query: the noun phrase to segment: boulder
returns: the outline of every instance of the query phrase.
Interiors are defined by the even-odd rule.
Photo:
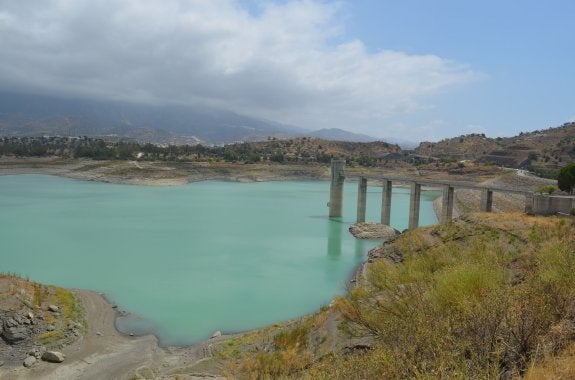
[[[55,305],[51,304],[48,306],[48,310],[52,312],[57,312],[59,311],[59,307]]]
[[[64,361],[65,357],[66,356],[62,353],[57,351],[46,351],[42,356],[42,360],[55,363],[60,363]]]
[[[218,330],[219,331],[214,332],[211,337],[211,339],[216,338],[222,336],[222,332]]]
[[[360,223],[356,223],[351,226],[349,230],[353,236],[359,239],[384,239],[388,240],[393,238],[398,235],[400,232],[391,227],[383,224],[371,222],[362,222]]]
[[[38,359],[40,359],[45,352],[46,350],[47,349],[43,346],[38,346],[40,347],[35,347],[27,353],[29,356],[33,356],[37,358]]]
[[[15,319],[11,318],[10,318],[5,321],[5,325],[8,329],[10,327],[14,327],[18,326],[18,323]]]
[[[14,343],[25,339],[28,338],[28,333],[26,328],[22,327],[9,327],[2,332],[2,336],[10,343]]]
[[[34,365],[36,363],[37,359],[33,356],[27,356],[23,363],[24,367],[30,367]]]

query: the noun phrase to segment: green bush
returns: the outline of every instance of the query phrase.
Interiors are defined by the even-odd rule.
[[[555,186],[551,185],[545,185],[547,186],[542,186],[538,187],[536,191],[539,193],[544,194],[553,194],[557,189]]]

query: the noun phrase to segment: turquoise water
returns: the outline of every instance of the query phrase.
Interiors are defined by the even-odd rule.
[[[257,183],[201,182],[179,187],[147,187],[86,182],[40,175],[0,176],[0,271],[17,273],[39,282],[104,292],[122,308],[140,317],[120,320],[120,329],[138,332],[154,330],[164,344],[188,344],[207,338],[215,330],[230,332],[245,330],[300,316],[329,303],[334,295],[343,293],[350,274],[377,242],[356,240],[346,231],[355,218],[357,184],[349,183],[345,190],[344,217],[341,222],[327,219],[329,190],[329,182],[277,182]],[[400,230],[406,229],[409,198],[408,189],[394,189],[391,225]],[[380,213],[381,189],[368,187],[368,220],[377,221]],[[421,225],[435,223],[431,202],[438,192],[422,192]]]

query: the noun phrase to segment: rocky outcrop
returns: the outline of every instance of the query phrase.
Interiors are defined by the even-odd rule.
[[[391,227],[383,224],[371,222],[354,223],[349,229],[353,236],[359,239],[384,239],[388,240],[395,237],[395,236],[399,235],[399,231],[398,231]]]
[[[29,335],[27,329],[24,327],[9,327],[4,329],[2,336],[9,344],[13,344],[23,340],[27,339]]]
[[[61,349],[76,340],[83,334],[84,327],[80,320],[75,320],[59,306],[59,295],[53,287],[36,284],[16,276],[6,275],[0,275],[0,360],[5,368],[12,369],[23,366],[36,366],[47,350],[55,352],[55,354],[46,356],[53,362],[60,362],[64,359],[59,352],[52,350]]]

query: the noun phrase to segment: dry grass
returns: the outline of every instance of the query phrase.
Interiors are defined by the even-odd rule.
[[[575,379],[575,344],[571,343],[561,354],[555,356],[549,355],[540,360],[536,360],[531,364],[529,369],[524,378],[527,380],[568,380]]]
[[[387,260],[375,259],[368,267],[366,280],[354,288],[347,297],[338,298],[329,313],[334,313],[334,309],[345,318],[339,330],[347,335],[347,343],[370,337],[372,343],[354,350],[341,350],[342,345],[334,345],[329,353],[320,349],[312,339],[316,326],[305,320],[274,336],[274,345],[264,352],[243,353],[228,373],[241,378],[365,379],[370,378],[408,379],[455,378],[574,378],[575,365],[569,363],[575,354],[575,287],[575,225],[567,219],[534,217],[517,214],[474,214],[466,218],[437,226],[411,231],[400,236],[390,247],[401,252],[403,263],[394,264]]]

